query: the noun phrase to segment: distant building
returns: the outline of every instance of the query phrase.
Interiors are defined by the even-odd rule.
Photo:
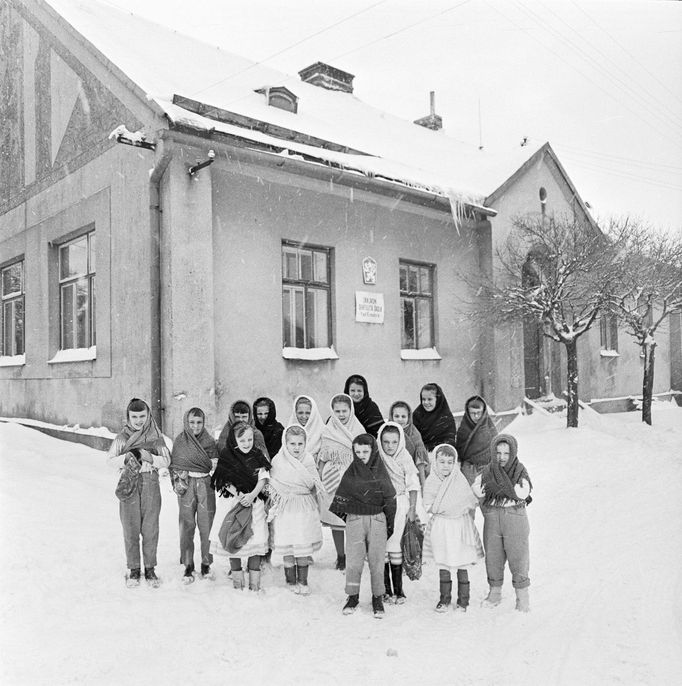
[[[5,78],[0,106],[0,269],[2,273],[2,348],[0,356],[0,415],[118,428],[130,396],[147,398],[169,435],[180,430],[183,411],[196,404],[205,409],[213,426],[223,424],[232,401],[270,395],[285,422],[295,394],[311,394],[325,415],[328,401],[353,371],[364,375],[384,413],[392,401],[403,398],[415,406],[423,382],[439,381],[455,410],[473,393],[482,393],[497,411],[516,406],[526,394],[561,393],[561,352],[522,327],[487,331],[470,325],[462,314],[473,295],[461,276],[464,271],[492,269],[494,248],[510,230],[513,215],[530,212],[571,213],[592,220],[548,143],[538,149],[518,146],[499,154],[448,139],[434,110],[417,125],[372,108],[352,95],[353,75],[320,62],[301,70],[300,78],[282,74],[96,2],[81,0],[11,0],[0,5],[0,70]],[[637,393],[641,385],[639,351],[606,322],[580,344],[581,394],[584,399]],[[671,352],[662,335],[657,352],[656,391],[670,389]]]

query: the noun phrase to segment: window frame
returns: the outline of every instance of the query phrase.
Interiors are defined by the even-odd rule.
[[[282,240],[281,246],[282,320],[282,348],[292,348],[298,350],[308,350],[333,348],[333,291],[332,284],[333,270],[332,266],[334,253],[333,248],[316,244],[286,240]],[[311,315],[309,293],[320,292],[326,292],[327,320],[326,345],[310,345],[308,323],[313,319]],[[294,330],[288,331],[289,342],[285,330],[284,301],[285,288],[292,292],[302,292],[303,308],[303,347],[297,345],[295,328],[296,322],[295,315],[291,318],[291,308],[296,306],[290,303],[290,322],[293,322]],[[299,278],[292,278],[286,275],[285,264],[285,255],[294,251],[297,256],[297,270]],[[326,262],[326,281],[315,280],[316,270],[315,252],[325,254]],[[311,279],[301,279],[301,255],[302,251],[309,251],[311,255]]]
[[[600,323],[599,327],[600,333],[600,349],[603,351],[607,351],[618,352],[618,320],[616,316],[611,314],[602,314],[600,318]]]
[[[436,264],[414,260],[399,258],[400,329],[401,341],[401,350],[427,350],[436,347]],[[418,309],[420,301],[429,303],[430,309],[430,328],[429,332],[430,344],[425,346],[420,345]],[[404,303],[408,300],[413,301],[412,317],[413,321],[414,343],[412,347],[406,347],[404,339],[405,333],[405,308]],[[417,268],[420,272],[418,290],[414,291],[410,289],[409,267]],[[421,279],[421,269],[427,269],[429,273],[430,292],[426,293],[422,290]],[[402,289],[402,271],[405,266],[407,270],[406,277],[406,289]]]
[[[25,316],[25,261],[23,256],[12,260],[0,266],[0,357],[13,357],[25,354],[26,341]],[[20,287],[18,291],[14,291],[6,295],[4,291],[4,275],[6,271],[19,265],[20,269]],[[16,337],[16,305],[21,302],[21,350],[18,349]],[[10,322],[11,330],[11,348],[8,352],[5,348],[7,325],[7,319],[5,315],[6,304],[10,306],[11,312]]]

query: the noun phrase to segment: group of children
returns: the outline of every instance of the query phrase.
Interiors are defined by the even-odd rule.
[[[347,599],[342,612],[350,615],[358,606],[361,577],[366,559],[369,566],[374,616],[382,617],[385,602],[404,603],[402,541],[406,521],[425,523],[424,556],[439,568],[440,596],[435,611],[445,612],[452,603],[453,572],[458,580],[455,608],[465,612],[470,600],[468,567],[485,559],[489,588],[484,604],[491,607],[500,604],[505,562],[509,562],[518,610],[528,611],[529,530],[526,510],[532,486],[526,468],[519,462],[517,442],[512,436],[498,433],[481,396],[468,399],[459,429],[440,386],[430,382],[421,389],[419,406],[413,412],[406,401],[394,402],[387,422],[370,396],[365,378],[355,374],[346,381],[344,392],[331,397],[329,417],[325,422],[314,400],[305,394],[295,398],[286,428],[277,421],[275,405],[269,398],[235,402],[216,444],[206,428],[204,411],[193,407],[184,416],[183,429],[169,448],[144,401],[135,398],[128,404],[126,425],[110,446],[109,462],[121,471],[120,482],[133,480],[133,490],[117,488],[130,586],[139,585],[142,574],[153,587],[160,583],[155,573],[160,505],[159,470],[168,467],[179,504],[180,556],[186,584],[194,581],[194,533],[198,527],[201,544],[201,577],[210,577],[214,553],[227,556],[234,588],[259,590],[262,563],[269,554],[274,565],[282,565],[287,586],[300,595],[309,595],[308,571],[314,555],[322,547],[322,525],[330,527],[337,555],[336,568],[345,572]],[[473,520],[477,505],[484,515],[483,543]]]

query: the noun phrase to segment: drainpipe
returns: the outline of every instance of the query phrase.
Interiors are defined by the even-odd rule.
[[[150,303],[151,340],[150,351],[151,373],[151,411],[162,432],[164,431],[165,418],[163,402],[162,369],[163,354],[161,324],[161,236],[163,228],[163,221],[161,205],[161,182],[172,156],[172,142],[167,139],[168,132],[164,129],[158,133],[154,166],[149,173],[150,227],[151,256],[150,271],[151,282]]]

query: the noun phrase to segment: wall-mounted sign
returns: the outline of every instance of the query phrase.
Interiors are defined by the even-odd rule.
[[[355,291],[356,307],[356,322],[384,324],[384,297],[382,293]]]
[[[363,276],[363,280],[364,284],[369,285],[375,285],[377,281],[377,262],[373,258],[368,256],[363,259],[362,264]]]

